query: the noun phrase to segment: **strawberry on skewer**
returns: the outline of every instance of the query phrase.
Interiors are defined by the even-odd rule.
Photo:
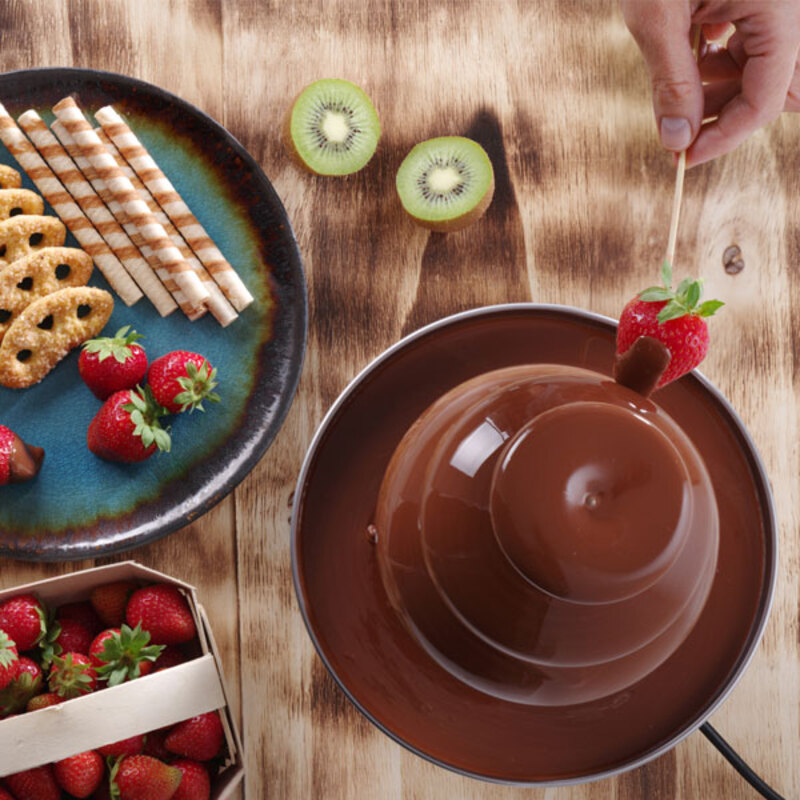
[[[617,356],[623,356],[639,337],[651,337],[661,342],[670,353],[670,359],[655,388],[659,388],[689,372],[701,363],[708,351],[709,337],[706,319],[711,316],[724,304],[716,299],[701,302],[702,290],[701,281],[687,278],[680,283],[676,289],[672,289],[672,277],[670,265],[665,260],[662,270],[663,285],[650,287],[639,294],[626,305],[620,317],[617,333]]]

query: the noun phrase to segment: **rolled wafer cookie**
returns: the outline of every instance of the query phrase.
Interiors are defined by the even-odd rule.
[[[114,253],[129,274],[163,317],[173,312],[178,306],[133,243],[48,128],[37,112],[31,109],[20,115],[17,121],[38,151]]]
[[[147,188],[127,163],[102,128],[97,128],[96,133],[139,194],[145,201],[156,220],[161,223],[172,241],[201,280],[211,296],[205,303],[219,324],[225,327],[238,317],[236,311],[207,271],[195,256],[173,224],[158,205]]]
[[[95,337],[105,326],[113,310],[113,299],[108,292],[94,287],[81,286],[62,289],[40,298],[23,310],[6,333],[0,346],[0,385],[12,388],[26,388],[39,382],[73,349],[88,339]]]
[[[13,216],[22,215],[42,215],[44,210],[44,202],[38,194],[29,190],[17,188],[18,189],[0,189],[0,222]]]
[[[75,102],[70,96],[57,103],[52,109],[123,208],[128,217],[135,225],[184,293],[192,306],[198,306],[208,299],[209,293],[172,243],[161,225],[155,220],[144,201],[140,198],[128,179],[124,176],[113,158],[108,152]]]
[[[142,292],[124,269],[119,261],[26,137],[0,102],[0,140],[11,152],[47,201],[73,234],[82,248],[87,251],[113,289],[128,306],[142,298]]]
[[[0,341],[18,316],[26,307],[39,298],[63,288],[86,285],[93,270],[92,258],[83,250],[63,247],[47,247],[13,262],[0,272]]]
[[[52,216],[30,215],[19,215],[0,222],[0,272],[9,264],[35,251],[45,247],[63,246],[66,236],[66,230],[64,224],[57,218]]]
[[[57,118],[51,125],[51,130],[82,173],[139,250],[141,254],[156,273],[186,316],[193,321],[203,316],[206,312],[205,305],[193,309],[180,288],[143,238],[136,227],[128,218],[121,206],[110,192],[106,184],[98,175],[87,158],[83,156],[75,141]]]
[[[0,189],[12,189],[21,187],[21,177],[19,172],[12,168],[4,164],[0,164]]]
[[[95,117],[110,138],[184,238],[197,257],[221,288],[236,310],[241,311],[253,302],[253,298],[239,276],[215,244],[169,180],[132,131],[111,105],[96,111]]]

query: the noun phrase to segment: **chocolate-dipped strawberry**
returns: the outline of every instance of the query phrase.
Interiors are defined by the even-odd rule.
[[[11,430],[0,424],[0,486],[10,483],[21,482],[31,479],[37,475],[44,457],[44,450],[40,447],[29,445],[24,442]]]

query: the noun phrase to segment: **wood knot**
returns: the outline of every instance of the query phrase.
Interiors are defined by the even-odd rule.
[[[735,275],[741,272],[745,267],[740,247],[736,244],[732,244],[723,251],[722,261],[724,268],[727,274],[731,275]]]

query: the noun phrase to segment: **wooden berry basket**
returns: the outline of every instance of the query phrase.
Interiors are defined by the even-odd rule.
[[[171,725],[194,716],[215,710],[219,711],[225,732],[227,756],[218,773],[212,776],[212,799],[220,800],[231,797],[244,775],[242,747],[237,727],[229,708],[222,666],[205,611],[198,601],[195,587],[132,561],[127,561],[15,587],[0,592],[0,602],[22,593],[34,593],[49,607],[86,599],[96,586],[123,580],[171,584],[179,588],[186,597],[196,622],[201,655],[186,662],[123,684],[39,710],[0,721],[0,777],[66,758],[72,755]]]

